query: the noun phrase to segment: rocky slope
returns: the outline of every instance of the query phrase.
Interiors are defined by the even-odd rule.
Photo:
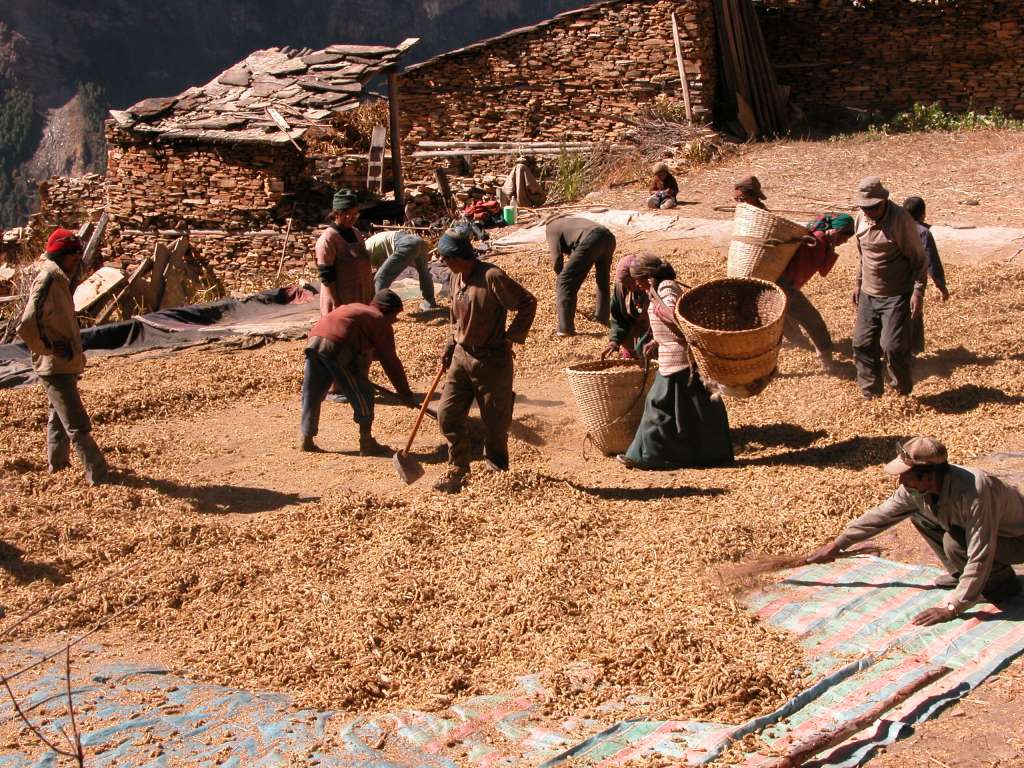
[[[483,5],[462,0],[308,0],[302,3],[259,0],[179,0],[173,8],[121,0],[100,0],[85,5],[74,0],[6,0],[0,8],[0,105],[17,95],[18,110],[6,109],[0,120],[0,227],[20,222],[31,208],[33,183],[54,174],[81,173],[103,164],[95,136],[97,101],[121,108],[145,97],[175,94],[191,84],[203,83],[255,49],[277,45],[321,47],[334,42],[395,43],[408,36],[421,37],[421,43],[409,53],[411,62],[587,4],[586,0],[507,0]],[[7,124],[27,108],[28,130]],[[30,94],[31,105],[26,108],[24,94]]]

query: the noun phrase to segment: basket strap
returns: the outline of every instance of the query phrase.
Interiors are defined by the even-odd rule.
[[[813,245],[817,242],[812,235],[803,235],[785,240],[774,238],[763,239],[745,236],[733,236],[732,241],[756,246],[771,247],[786,245],[790,245],[799,243],[804,244]]]

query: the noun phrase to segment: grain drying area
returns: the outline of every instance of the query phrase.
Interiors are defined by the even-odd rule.
[[[539,246],[499,251],[493,259],[537,296],[540,310],[527,344],[517,350],[517,404],[510,473],[487,472],[478,461],[469,486],[456,497],[439,496],[429,486],[444,468],[444,440],[431,420],[424,424],[413,451],[427,466],[427,479],[407,488],[395,475],[390,459],[359,459],[350,409],[326,405],[318,455],[295,451],[303,344],[289,341],[249,350],[210,345],[172,354],[106,359],[91,365],[82,385],[97,437],[117,471],[115,483],[88,489],[75,471],[49,476],[43,449],[45,403],[36,388],[0,391],[3,559],[18,566],[0,571],[3,609],[10,619],[59,594],[77,593],[12,631],[19,641],[85,631],[109,619],[95,638],[122,653],[158,656],[181,674],[231,687],[286,692],[297,706],[362,714],[402,709],[439,710],[472,695],[509,690],[523,674],[540,673],[546,692],[541,718],[590,717],[608,724],[633,717],[695,719],[731,723],[769,712],[815,681],[796,638],[759,622],[744,606],[730,566],[752,557],[800,554],[837,534],[851,518],[890,493],[880,469],[898,439],[924,433],[942,437],[957,462],[1020,445],[1024,375],[1019,319],[1024,309],[1024,273],[1004,260],[947,262],[951,301],[942,304],[929,293],[926,352],[914,363],[918,383],[912,397],[863,402],[852,379],[850,297],[855,245],[845,245],[834,273],[807,286],[837,341],[838,375],[825,375],[812,353],[787,346],[782,351],[779,377],[755,399],[726,401],[737,464],[725,469],[633,472],[587,448],[562,371],[569,362],[597,359],[606,342],[603,328],[580,317],[574,340],[554,337],[552,275]],[[711,244],[647,233],[621,238],[617,255],[645,251],[668,257],[691,286],[722,275],[725,256]],[[403,315],[396,327],[399,350],[417,392],[431,382],[447,332],[445,313]],[[410,410],[381,402],[374,430],[379,439],[397,448],[410,425]],[[5,745],[33,751],[25,730],[8,720],[0,729]],[[581,290],[581,313],[592,310],[592,286]]]

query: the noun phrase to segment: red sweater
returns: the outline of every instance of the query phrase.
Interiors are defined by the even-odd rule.
[[[393,325],[375,305],[352,303],[340,306],[320,318],[309,331],[309,337],[321,337],[346,346],[358,353],[377,357],[396,390],[401,394],[408,393],[410,389],[404,369],[396,351]]]
[[[788,282],[799,290],[816,274],[826,277],[837,261],[838,255],[824,232],[813,232],[816,241],[816,245],[802,244],[789,263],[780,280]]]

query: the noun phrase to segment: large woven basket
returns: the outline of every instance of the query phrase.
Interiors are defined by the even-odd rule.
[[[656,368],[653,362],[646,371],[639,362],[618,359],[587,362],[571,365],[565,369],[570,389],[576,402],[580,419],[596,448],[606,455],[621,453],[629,447],[641,419],[647,392],[653,382]]]
[[[702,284],[684,294],[676,304],[676,318],[690,345],[691,351],[704,378],[725,386],[739,387],[750,384],[771,375],[775,371],[781,339],[787,300],[785,293],[772,282],[749,278],[726,278]]]
[[[781,276],[795,253],[806,238],[813,237],[806,228],[785,218],[741,202],[736,206],[733,233],[728,256],[727,277],[751,277],[773,282]]]

